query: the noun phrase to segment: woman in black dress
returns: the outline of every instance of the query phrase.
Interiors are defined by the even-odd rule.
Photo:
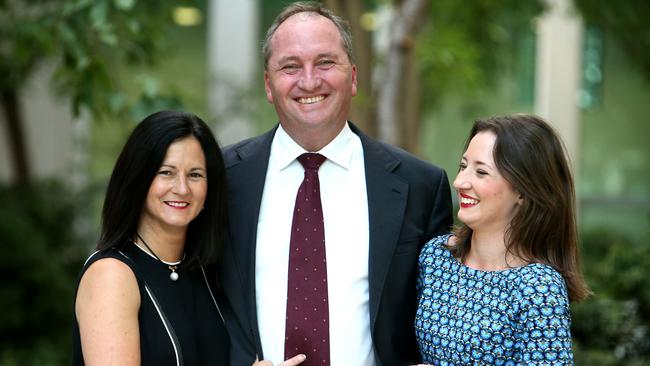
[[[75,301],[74,364],[165,365],[227,365],[229,342],[219,307],[209,285],[204,267],[217,263],[222,245],[225,223],[225,173],[220,149],[206,124],[193,114],[165,111],[146,117],[132,132],[117,161],[109,183],[103,209],[101,237],[95,253],[88,259],[81,273]]]

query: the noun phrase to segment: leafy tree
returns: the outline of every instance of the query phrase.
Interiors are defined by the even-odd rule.
[[[350,21],[358,60],[373,59],[362,53],[373,53],[372,49],[365,46],[366,38],[358,25],[362,17],[360,13],[363,9],[370,8],[366,3],[389,4],[395,13],[390,33],[391,37],[388,53],[373,65],[366,63],[360,64],[359,74],[372,75],[371,68],[383,63],[383,71],[373,89],[364,95],[363,105],[372,105],[377,109],[374,118],[372,113],[365,114],[364,128],[372,134],[379,130],[389,131],[390,136],[379,136],[414,152],[419,150],[419,138],[420,112],[436,107],[436,102],[442,94],[452,92],[466,93],[493,85],[496,76],[505,65],[512,65],[514,58],[512,51],[522,39],[519,35],[526,32],[532,33],[531,26],[532,19],[543,11],[543,0],[482,0],[463,2],[452,0],[377,0],[373,1],[353,0],[346,1],[324,0],[325,4]],[[420,96],[426,96],[427,102],[422,105],[419,101]],[[381,130],[376,125],[378,120],[383,120]],[[358,39],[363,43],[359,48]]]
[[[612,35],[620,42],[630,60],[637,65],[645,76],[650,83],[650,23],[646,20],[650,10],[650,2],[643,0],[612,1],[604,0],[574,0],[575,5],[587,22],[600,27]]]
[[[0,295],[4,309],[0,314],[0,344],[0,365],[59,365],[70,364],[71,332],[75,279],[81,266],[81,260],[87,250],[74,230],[74,215],[76,207],[73,201],[74,193],[55,182],[48,181],[30,186],[16,187],[0,186],[0,199],[3,203],[3,208],[0,212],[0,236],[2,240],[0,247],[0,256],[4,258],[0,264],[0,275],[4,279],[0,284]]]
[[[427,28],[422,31],[418,40],[418,51],[420,70],[423,78],[422,91],[429,101],[437,101],[444,93],[466,93],[492,86],[498,77],[506,68],[513,67],[516,63],[529,60],[517,60],[518,56],[514,51],[520,47],[527,34],[533,35],[533,19],[544,11],[543,0],[483,0],[468,2],[459,2],[451,0],[431,1],[427,16],[429,20]]]
[[[153,65],[168,41],[166,37],[172,29],[172,7],[189,1],[82,0],[0,0],[0,105],[6,120],[16,179],[14,187],[0,187],[0,198],[4,203],[0,221],[1,252],[6,259],[0,267],[0,274],[6,279],[0,287],[0,296],[6,308],[0,318],[1,342],[0,365],[54,365],[69,364],[71,335],[70,330],[76,276],[81,266],[80,260],[92,245],[92,239],[84,238],[75,229],[79,224],[77,215],[81,208],[74,202],[91,202],[90,192],[70,192],[59,184],[32,182],[23,129],[21,98],[26,82],[43,63],[55,63],[52,85],[57,94],[68,96],[74,114],[87,111],[95,118],[112,116],[119,120],[130,120],[135,112],[178,105],[177,99],[159,94],[152,82],[145,82],[139,91],[132,80],[122,80],[118,71],[126,65]]]
[[[30,184],[31,174],[23,130],[24,118],[21,113],[21,88],[38,67],[46,61],[56,60],[56,69],[53,82],[58,93],[70,96],[73,112],[77,115],[82,108],[88,110],[93,116],[112,115],[124,115],[129,108],[128,97],[114,72],[121,63],[140,64],[150,64],[154,62],[164,40],[165,31],[171,29],[171,8],[178,3],[173,1],[97,0],[52,0],[47,2],[32,0],[0,0],[0,103],[5,115],[17,183]]]
[[[647,268],[650,268],[650,248],[647,244],[648,234],[641,240],[633,240],[624,233],[615,232],[598,229],[593,231],[583,233],[582,240],[584,248],[583,255],[585,276],[595,296],[581,303],[572,306],[573,320],[572,330],[576,346],[576,361],[581,364],[602,365],[646,365],[650,359],[650,341],[648,337],[650,320],[650,290],[647,285]]]

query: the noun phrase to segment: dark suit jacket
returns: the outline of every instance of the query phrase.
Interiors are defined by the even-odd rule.
[[[404,365],[417,363],[419,359],[414,330],[416,303],[415,282],[419,250],[428,239],[448,231],[452,223],[452,208],[449,183],[445,172],[403,151],[365,136],[351,123],[351,130],[360,137],[364,153],[369,215],[369,312],[373,345],[378,365]],[[224,255],[222,281],[228,303],[224,305],[224,314],[231,338],[231,360],[233,365],[250,365],[258,354],[260,361],[263,357],[257,323],[255,289],[255,254],[257,223],[272,141],[277,127],[265,134],[225,148],[224,153],[229,189],[229,237]]]

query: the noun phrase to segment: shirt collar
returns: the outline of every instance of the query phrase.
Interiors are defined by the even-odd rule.
[[[327,145],[317,152],[323,155],[329,160],[347,170],[350,168],[354,147],[353,140],[355,136],[349,126],[347,121],[343,128],[337,136]],[[299,156],[307,151],[295,142],[280,125],[275,134],[272,148],[273,152],[270,157],[275,160],[276,165],[281,171],[288,166]]]

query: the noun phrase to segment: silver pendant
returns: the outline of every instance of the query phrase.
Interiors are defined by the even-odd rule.
[[[179,277],[178,273],[173,271],[170,274],[170,279],[173,281],[177,281]]]
[[[173,281],[177,281],[179,277],[179,275],[176,271],[177,266],[173,265],[169,265],[168,267],[171,271],[170,275],[170,279]]]

